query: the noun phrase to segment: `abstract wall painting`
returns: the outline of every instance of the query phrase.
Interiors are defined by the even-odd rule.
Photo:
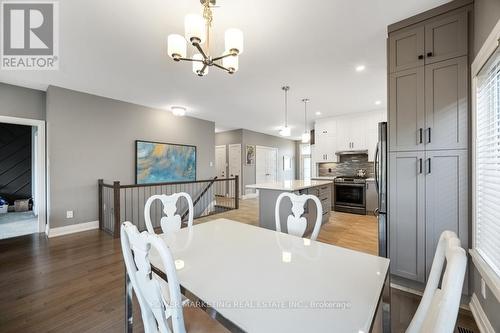
[[[171,182],[192,181],[196,180],[196,147],[194,146],[155,142],[136,140],[136,184],[145,184]]]

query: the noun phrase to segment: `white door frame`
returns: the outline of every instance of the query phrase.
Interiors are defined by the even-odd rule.
[[[45,232],[48,236],[49,226],[49,220],[48,216],[49,204],[47,198],[47,185],[46,178],[47,180],[46,154],[46,121],[23,118],[3,116],[0,116],[0,123],[5,123],[30,126],[33,126],[37,128],[38,135],[37,157],[37,165],[35,166],[37,174],[37,179],[35,199],[38,201],[37,207],[38,211],[38,232]]]
[[[228,163],[228,173],[231,178],[231,147],[238,147],[239,149],[238,168],[239,166],[239,185],[238,183],[239,195],[241,198],[242,194],[242,146],[241,144],[229,144],[228,147],[228,155],[227,159]]]
[[[227,169],[228,164],[227,161],[228,156],[227,155],[227,150],[226,145],[216,145],[215,148],[216,155],[215,159],[217,176],[219,177],[219,179],[224,179],[228,178],[227,175],[228,170]],[[224,152],[224,169],[223,174],[224,172],[223,178],[220,178],[220,176],[217,163],[218,158],[217,153],[218,149],[222,149]],[[216,182],[216,187],[215,194],[217,195],[221,195],[226,196],[227,194],[226,182]]]

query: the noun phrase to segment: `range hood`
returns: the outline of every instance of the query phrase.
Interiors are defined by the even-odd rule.
[[[338,151],[337,150],[336,155],[342,156],[343,155],[368,155],[368,150],[349,150],[345,151]]]

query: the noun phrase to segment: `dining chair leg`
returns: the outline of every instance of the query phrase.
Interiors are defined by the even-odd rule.
[[[126,271],[125,272],[125,326],[125,333],[132,333],[133,331],[133,298],[132,300],[133,294],[133,287],[131,283],[130,284],[130,279]]]

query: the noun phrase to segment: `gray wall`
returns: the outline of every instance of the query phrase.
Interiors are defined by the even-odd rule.
[[[0,83],[0,115],[5,116],[25,118],[40,120],[45,120],[45,102],[46,94],[45,92],[2,83]]]
[[[484,42],[492,30],[495,25],[498,21],[500,17],[500,0],[474,0],[474,54],[476,55],[482,46]]]
[[[474,5],[474,53],[477,54],[486,39],[500,18],[500,0],[475,0]],[[486,291],[487,298],[485,300],[481,295],[481,276],[475,267],[471,263],[472,267],[472,281],[473,291],[477,296],[482,307],[496,331],[500,331],[500,318],[498,314],[500,314],[500,302],[497,300],[488,287]]]
[[[245,148],[246,145],[257,145],[278,148],[278,180],[283,180],[286,176],[290,179],[295,179],[295,164],[296,166],[295,157],[296,145],[295,141],[261,133],[243,129],[242,132],[243,136],[242,145],[242,158],[244,158]],[[256,180],[256,172],[255,165],[249,165],[243,164],[242,172],[243,174],[243,193],[249,193],[254,191],[252,190],[245,190],[245,185],[254,184]],[[283,169],[283,155],[287,155],[292,157],[292,170],[288,171],[286,175]]]
[[[217,133],[215,135],[215,145],[222,145],[237,144],[241,144],[242,142],[243,134],[243,130],[242,129],[239,129],[235,130]]]
[[[135,180],[135,139],[194,145],[197,146],[197,179],[207,179],[215,175],[213,164],[215,153],[215,123],[188,117],[175,117],[169,111],[155,109],[51,86],[47,91],[47,130],[49,174],[50,228],[97,220],[97,179],[102,178],[108,181],[118,180],[125,184],[132,184]],[[66,210],[74,210],[74,219],[66,219]]]
[[[296,142],[291,140],[244,129],[239,129],[230,131],[217,133],[215,136],[215,145],[242,144],[242,156],[241,160],[242,166],[242,194],[255,192],[252,190],[246,190],[244,186],[256,183],[256,172],[255,165],[245,165],[245,145],[257,145],[278,148],[278,160],[279,164],[278,171],[278,180],[283,180],[285,176],[285,172],[283,170],[283,156],[288,155],[295,159],[296,153]],[[296,176],[296,163],[293,159],[292,170],[287,172],[287,177],[293,180]],[[228,152],[226,147],[226,155],[228,158]]]

